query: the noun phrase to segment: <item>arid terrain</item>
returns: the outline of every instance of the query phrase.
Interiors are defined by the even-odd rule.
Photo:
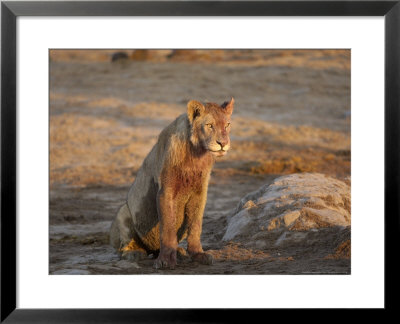
[[[263,245],[248,244],[253,235],[247,235],[245,239],[223,240],[230,219],[238,210],[239,203],[243,197],[283,175],[302,173],[319,173],[341,181],[350,188],[351,142],[350,115],[350,50],[213,50],[209,51],[161,50],[148,51],[120,50],[51,50],[50,55],[50,137],[49,274],[344,274],[350,274],[350,226],[320,226],[315,229],[300,228],[295,231],[310,233],[307,239],[284,245],[274,244],[266,239]],[[186,112],[186,103],[192,99],[220,104],[232,96],[236,99],[232,118],[231,149],[226,156],[217,160],[212,173],[203,224],[202,240],[204,249],[214,255],[214,264],[209,266],[192,263],[188,259],[180,260],[175,270],[153,270],[154,256],[138,262],[121,261],[109,243],[108,234],[112,220],[123,203],[142,161],[155,143],[161,130],[179,115]]]

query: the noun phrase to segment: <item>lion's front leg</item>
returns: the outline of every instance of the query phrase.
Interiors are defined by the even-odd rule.
[[[159,217],[160,225],[160,252],[158,257],[154,263],[154,267],[157,269],[162,268],[175,268],[177,261],[177,249],[178,241],[177,243],[176,221],[177,209],[176,202],[168,192],[168,190],[161,189],[157,195],[157,208]]]
[[[186,205],[186,210],[185,210],[188,220],[188,231],[187,242],[188,246],[187,249],[190,256],[193,261],[196,261],[202,264],[207,264],[209,265],[213,263],[213,259],[211,255],[204,252],[202,246],[201,242],[201,238],[203,215],[206,202],[207,190],[199,194],[193,195]]]

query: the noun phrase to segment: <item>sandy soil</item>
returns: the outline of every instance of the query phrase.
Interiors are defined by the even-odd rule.
[[[332,176],[350,184],[350,52],[345,50],[204,51],[125,51],[127,58],[111,62],[111,56],[118,50],[96,51],[56,51],[50,53],[50,249],[49,272],[53,274],[134,274],[138,273],[181,274],[269,274],[350,273],[350,240],[320,244],[316,241],[289,249],[279,249],[272,246],[258,250],[249,248],[237,242],[222,243],[221,239],[226,230],[227,220],[243,196],[283,174],[314,171]],[[111,222],[122,203],[141,163],[154,144],[160,131],[186,109],[187,100],[194,99],[221,103],[231,96],[235,97],[235,108],[231,132],[232,148],[228,155],[217,162],[212,174],[203,225],[202,241],[204,248],[214,255],[215,264],[206,267],[182,259],[175,270],[154,270],[152,256],[137,263],[120,260],[108,243],[108,233]]]

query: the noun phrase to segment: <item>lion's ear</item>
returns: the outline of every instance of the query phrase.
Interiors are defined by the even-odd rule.
[[[225,102],[220,106],[223,107],[225,109],[225,113],[231,115],[233,111],[234,103],[234,99],[233,96],[229,102]]]
[[[205,108],[201,102],[194,100],[192,100],[188,102],[187,107],[187,113],[189,121],[190,121],[191,124],[195,118],[203,114],[205,110]]]

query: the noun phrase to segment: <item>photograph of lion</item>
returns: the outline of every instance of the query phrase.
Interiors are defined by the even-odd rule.
[[[109,49],[103,50],[51,50],[49,59],[50,81],[50,244],[49,274],[351,274],[351,165],[350,50],[215,50],[183,50]]]
[[[154,264],[155,268],[175,268],[178,243],[187,237],[187,250],[192,259],[204,264],[212,264],[212,255],[203,252],[200,240],[203,214],[206,202],[208,183],[214,158],[225,155],[230,147],[229,133],[230,125],[230,119],[233,109],[234,102],[233,97],[229,102],[225,102],[220,106],[216,104],[209,103],[205,105],[192,99],[187,105],[188,111],[180,116],[162,131],[156,144],[144,161],[128,194],[127,203],[122,206],[111,228],[110,239],[115,249],[123,251],[122,256],[130,255],[130,259],[137,259],[143,254],[160,251],[157,259]]]

